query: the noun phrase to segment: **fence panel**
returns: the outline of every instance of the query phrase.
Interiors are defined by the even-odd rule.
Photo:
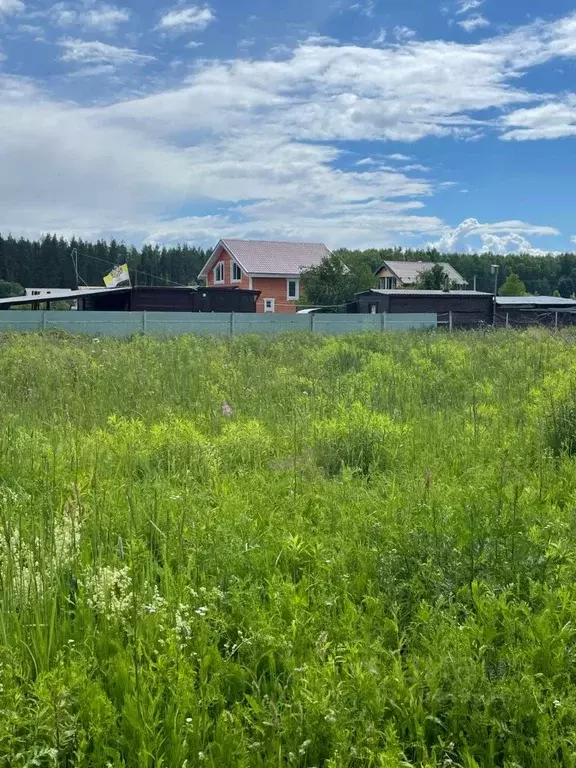
[[[86,334],[94,336],[109,336],[118,337],[131,335],[143,330],[143,316],[141,312],[127,312],[57,311],[46,311],[41,313],[43,317],[42,328],[46,330],[60,329],[72,334]]]
[[[149,312],[140,314],[145,314],[146,333],[161,335],[202,334],[231,335],[235,319],[232,319],[230,313],[199,313],[177,312]]]
[[[42,330],[42,313],[34,310],[23,310],[19,311],[13,310],[0,311],[0,330],[27,331],[38,331]]]
[[[234,332],[239,334],[248,333],[264,334],[273,333],[280,333],[290,331],[307,331],[311,330],[313,321],[310,315],[286,314],[236,314],[234,317]]]
[[[314,315],[278,314],[185,313],[177,312],[116,312],[5,310],[0,312],[0,330],[35,331],[58,329],[74,334],[87,334],[93,336],[127,336],[141,332],[155,335],[204,334],[229,335],[250,333],[267,334],[294,331],[333,334],[355,333],[365,331],[386,331],[437,328],[437,314],[374,315],[364,314],[318,314]]]

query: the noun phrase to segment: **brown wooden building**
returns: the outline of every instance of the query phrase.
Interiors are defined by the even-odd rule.
[[[455,291],[393,290],[374,289],[356,295],[355,300],[347,306],[348,313],[366,313],[371,314],[388,313],[392,314],[431,313],[437,314],[439,321],[448,323],[451,316],[452,327],[477,327],[482,324],[492,324],[494,307],[492,294],[462,290]]]
[[[80,311],[138,311],[161,312],[203,312],[208,313],[219,312],[252,313],[256,312],[256,302],[260,294],[260,291],[221,287],[160,287],[139,286],[113,289],[100,288],[79,290],[60,293],[56,296],[31,296],[0,299],[0,309],[9,309],[15,306],[27,306],[31,309],[50,308],[54,302],[68,301]]]

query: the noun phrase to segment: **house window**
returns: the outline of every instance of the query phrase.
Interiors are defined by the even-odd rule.
[[[225,280],[224,273],[225,269],[224,262],[219,262],[216,266],[214,270],[214,281],[217,285],[219,283],[224,283],[224,278]]]
[[[377,314],[377,304],[371,303],[373,304],[369,304],[368,310],[369,308],[369,314]]]
[[[384,277],[379,279],[379,285],[380,289],[388,290],[392,290],[397,288],[397,277]]]
[[[239,265],[235,262],[231,262],[231,282],[240,282],[242,278],[242,271]]]
[[[265,298],[264,301],[264,312],[275,312],[275,299],[273,298]]]
[[[299,280],[287,280],[287,296],[288,300],[299,300]]]

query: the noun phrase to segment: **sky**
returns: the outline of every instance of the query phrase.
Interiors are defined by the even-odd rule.
[[[212,245],[221,237],[321,241],[332,247],[436,247],[444,251],[560,252],[576,248],[574,179],[576,174],[576,9],[567,0],[286,0],[211,0],[210,5],[133,0],[116,3],[97,0],[0,0],[0,233],[33,238],[47,232],[92,239],[113,237],[138,245],[143,243]]]

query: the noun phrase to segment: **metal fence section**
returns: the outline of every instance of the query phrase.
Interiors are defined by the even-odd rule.
[[[168,336],[184,334],[201,334],[234,335],[250,333],[255,334],[270,334],[294,331],[319,333],[332,335],[365,331],[398,331],[432,329],[437,328],[437,314],[372,315],[364,314],[247,314],[225,313],[135,312],[47,311],[19,310],[5,310],[0,313],[0,331],[42,331],[59,330],[74,334],[86,334],[94,337],[105,336],[121,337],[140,333]]]

